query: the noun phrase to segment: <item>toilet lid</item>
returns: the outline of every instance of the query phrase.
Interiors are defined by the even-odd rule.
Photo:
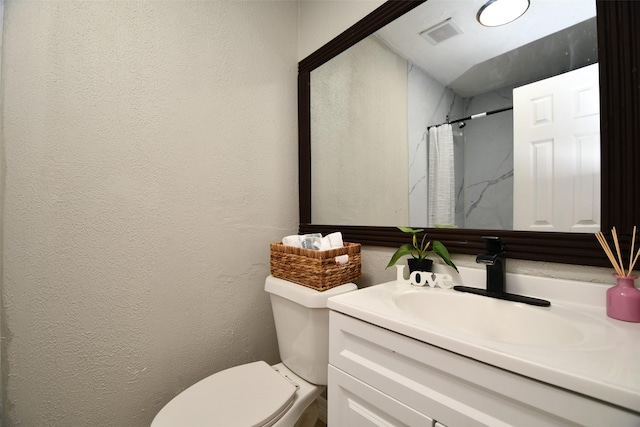
[[[269,425],[292,405],[296,391],[296,387],[267,364],[261,361],[230,368],[212,375],[191,386],[173,399],[156,415],[151,427],[200,426],[250,427]]]

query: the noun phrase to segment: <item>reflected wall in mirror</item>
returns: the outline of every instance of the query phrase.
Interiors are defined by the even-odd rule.
[[[640,2],[596,0],[597,17],[598,57],[600,89],[601,179],[602,202],[601,207],[601,228],[609,231],[615,224],[623,240],[630,244],[630,234],[634,225],[640,225],[640,176],[637,172],[637,166],[640,162],[640,144],[636,144],[640,131],[640,121],[636,119],[640,110],[640,39],[636,36],[640,30]],[[381,28],[423,3],[423,1],[388,1],[359,22],[300,62],[298,79],[299,99],[299,142],[300,233],[342,231],[345,240],[371,245],[394,247],[405,242],[405,236],[393,226],[378,223],[374,226],[357,223],[352,225],[312,222],[311,149],[311,104],[310,100],[311,72]],[[430,238],[444,242],[452,253],[478,254],[484,247],[481,237],[488,234],[500,237],[507,245],[509,258],[609,267],[602,251],[592,233],[553,233],[533,231],[516,231],[489,229],[449,229],[429,228]],[[362,205],[359,210],[367,210],[370,206]],[[376,198],[384,199],[385,195],[379,193]]]
[[[311,78],[312,178],[313,197],[312,206],[312,220],[316,223],[377,225],[405,224],[408,217],[407,166],[408,151],[407,140],[407,62],[381,44],[372,35],[312,72]]]
[[[597,62],[596,0],[552,0],[532,3],[526,14],[512,24],[487,29],[475,20],[483,0],[429,0],[382,28],[311,72],[311,93],[312,223],[381,226],[404,224],[420,227],[444,224],[473,229],[514,229],[514,210],[533,213],[515,223],[515,229],[546,231],[588,232],[599,230],[600,212],[598,85],[597,70],[590,74],[592,81],[575,83],[579,94],[553,93],[566,90],[563,82],[558,90],[549,85],[555,75],[567,73]],[[558,124],[559,111],[579,105],[564,100],[584,98],[586,93],[594,94],[596,108],[581,114],[582,121],[568,120],[566,125]],[[534,99],[513,104],[513,90],[541,80],[547,81],[548,98],[536,87]],[[514,117],[535,118],[529,110],[553,116],[537,118],[533,128],[514,127]],[[514,199],[514,174],[522,195]],[[514,164],[514,146],[519,148],[519,160]],[[454,126],[433,126],[450,120]],[[592,125],[587,139],[585,123]],[[547,107],[542,99],[556,103]],[[575,129],[566,129],[573,122]]]

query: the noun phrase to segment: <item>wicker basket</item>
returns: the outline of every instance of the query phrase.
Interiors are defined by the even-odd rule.
[[[271,274],[275,277],[293,282],[321,291],[361,278],[361,244],[345,242],[343,248],[320,251],[287,246],[277,242],[270,245],[270,256]],[[335,256],[348,255],[349,259],[347,263],[340,265],[336,265]]]

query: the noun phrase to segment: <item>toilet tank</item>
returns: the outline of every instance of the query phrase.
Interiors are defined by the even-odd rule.
[[[272,276],[268,276],[265,282],[265,289],[270,295],[276,330],[281,361],[296,374],[312,384],[327,385],[329,327],[329,311],[327,307],[327,299],[332,296],[356,290],[357,286],[352,283],[347,283],[322,292]]]

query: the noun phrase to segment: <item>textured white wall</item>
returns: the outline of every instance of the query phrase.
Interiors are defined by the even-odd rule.
[[[376,39],[367,38],[326,63],[311,73],[311,128],[313,132],[311,154],[313,159],[312,180],[312,222],[319,224],[363,225],[386,225],[407,224],[409,220],[408,174],[407,113],[407,61],[394,53]]]
[[[385,2],[385,0],[298,0],[300,5],[299,10],[299,60],[302,60],[367,15]]]
[[[6,5],[2,84],[4,88],[3,145],[6,174],[3,226],[3,371],[5,425],[44,426],[146,426],[161,407],[177,393],[212,372],[259,358],[274,364],[278,357],[269,300],[262,287],[269,270],[268,243],[297,230],[297,137],[296,118],[297,6],[296,2],[192,1],[46,1],[9,1]]]

